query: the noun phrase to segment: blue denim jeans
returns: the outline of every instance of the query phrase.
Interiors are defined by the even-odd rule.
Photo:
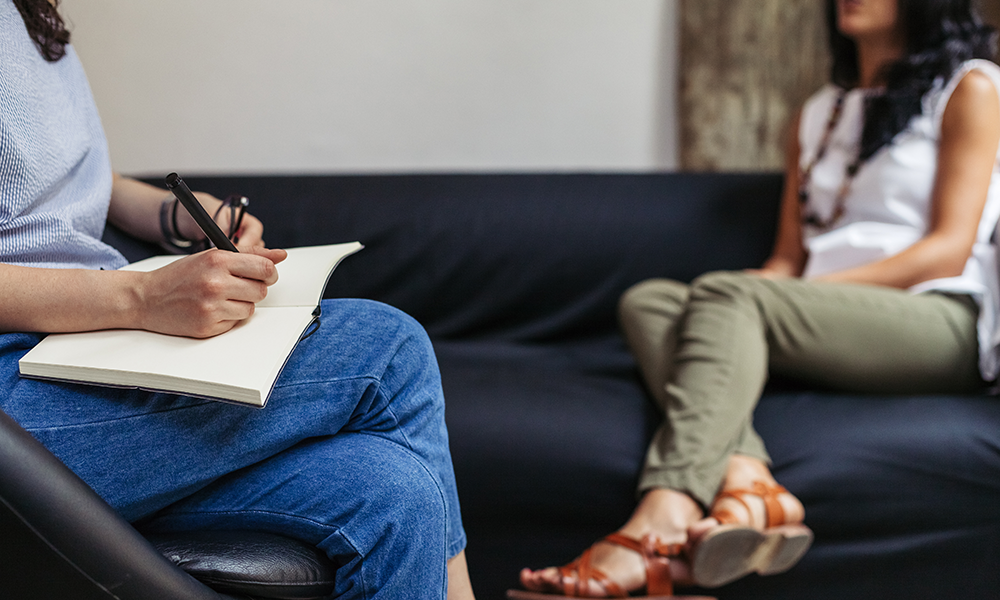
[[[464,548],[465,542],[444,420],[444,403],[436,361],[427,335],[413,319],[383,304],[358,300],[323,301],[321,327],[296,347],[265,408],[258,409],[172,395],[26,380],[18,377],[17,361],[40,337],[16,333],[0,336],[1,407],[46,446],[142,532],[252,528],[287,535],[315,544],[338,564],[337,593],[345,598],[445,598],[447,583],[446,561]]]

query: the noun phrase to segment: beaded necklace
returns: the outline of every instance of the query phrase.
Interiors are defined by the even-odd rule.
[[[800,204],[800,209],[804,210],[809,198],[808,187],[811,180],[812,172],[817,163],[822,160],[826,153],[833,133],[842,116],[844,100],[846,95],[845,90],[840,90],[838,94],[815,157],[805,168],[800,170],[798,195]],[[823,219],[814,211],[808,214],[803,213],[802,222],[822,230],[828,230],[844,216],[846,199],[852,182],[862,163],[859,157],[846,167],[845,175],[834,201],[834,208],[828,219]]]

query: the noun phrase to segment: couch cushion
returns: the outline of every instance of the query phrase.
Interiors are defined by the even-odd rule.
[[[755,411],[755,424],[773,457],[775,476],[804,502],[817,542],[798,566],[781,577],[752,576],[710,593],[721,598],[815,599],[864,598],[937,598],[944,584],[959,597],[989,597],[1000,585],[1000,514],[996,511],[1000,490],[1000,399],[975,396],[855,396],[772,385]],[[505,343],[437,341],[436,347],[444,381],[450,437],[465,522],[470,541],[468,556],[476,588],[490,598],[517,584],[518,569],[566,563],[594,541],[621,526],[634,507],[636,479],[651,432],[661,420],[640,385],[635,368],[619,338],[610,337],[585,343],[530,346]]]

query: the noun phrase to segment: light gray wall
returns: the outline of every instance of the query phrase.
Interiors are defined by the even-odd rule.
[[[125,173],[330,173],[347,172],[661,170],[678,166],[676,110],[677,0],[218,0],[63,0],[62,9],[89,77],[111,146],[114,168]]]

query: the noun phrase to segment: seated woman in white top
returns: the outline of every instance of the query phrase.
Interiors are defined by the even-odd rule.
[[[996,249],[992,238],[1000,212],[1000,178],[997,166],[1000,125],[1000,68],[983,58],[993,57],[994,32],[973,15],[969,0],[827,0],[833,60],[832,81],[804,104],[788,146],[787,176],[774,254],[757,271],[707,274],[688,285],[663,279],[643,282],[626,292],[621,304],[622,325],[648,386],[667,418],[650,446],[639,484],[640,503],[624,526],[565,567],[521,572],[522,585],[537,592],[578,597],[621,597],[627,593],[670,594],[672,581],[714,587],[753,572],[770,575],[792,568],[812,542],[801,502],[773,479],[764,443],[752,428],[752,414],[769,372],[834,389],[867,393],[976,392],[998,376],[998,357],[995,327],[998,308]]]

